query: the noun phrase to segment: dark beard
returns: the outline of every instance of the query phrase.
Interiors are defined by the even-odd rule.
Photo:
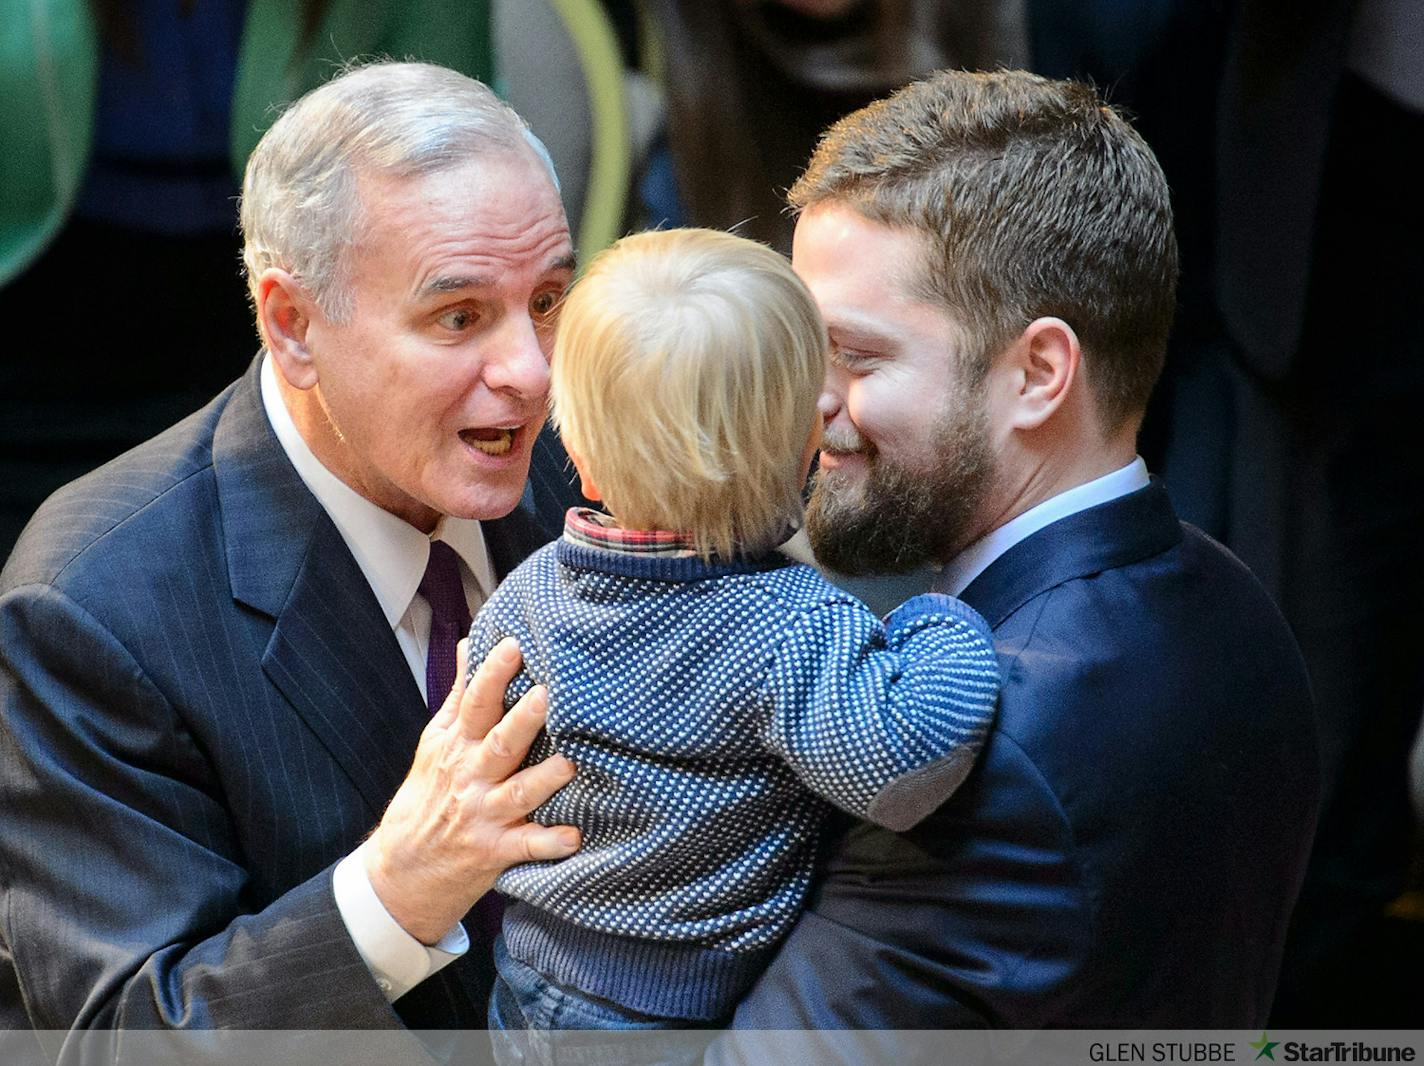
[[[937,430],[933,448],[941,461],[929,472],[911,472],[889,462],[872,449],[867,452],[868,475],[857,487],[835,471],[818,470],[806,517],[806,529],[819,564],[846,576],[905,573],[927,563],[945,563],[978,536],[973,526],[988,490],[994,467],[987,437],[987,416],[981,407],[966,418],[946,420]]]

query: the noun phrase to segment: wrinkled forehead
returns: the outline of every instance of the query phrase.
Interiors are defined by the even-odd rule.
[[[443,279],[463,279],[462,284],[491,290],[537,284],[541,276],[572,260],[572,246],[563,206],[543,164],[530,152],[523,151],[469,159],[415,176],[381,173],[362,174],[357,184],[360,217],[346,253],[349,275],[360,290],[372,284],[413,297],[433,287],[449,289],[454,283]]]
[[[444,178],[467,173],[486,176],[489,184],[526,184],[533,190],[548,190],[554,199],[560,199],[560,186],[551,161],[530,144],[521,142],[485,146],[479,150],[441,155],[395,167],[386,167],[358,160],[352,166],[350,176],[355,188],[357,208],[369,208],[389,199],[403,197],[419,187],[437,188]]]
[[[387,240],[419,237],[431,228],[456,226],[476,230],[487,228],[505,234],[512,228],[553,224],[568,229],[564,208],[549,171],[532,151],[523,146],[455,158],[443,164],[413,172],[368,169],[356,172],[352,244],[369,246],[377,237]]]

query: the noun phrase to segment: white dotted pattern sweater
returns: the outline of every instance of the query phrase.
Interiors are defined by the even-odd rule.
[[[967,604],[938,594],[915,597],[881,622],[863,604],[827,583],[814,569],[777,557],[708,565],[695,558],[648,557],[564,539],[537,552],[502,583],[471,627],[470,661],[476,665],[504,635],[517,637],[526,665],[507,697],[510,703],[535,682],[550,689],[547,734],[536,743],[531,763],[558,750],[578,766],[577,778],[532,815],[539,823],[576,825],[583,831],[583,848],[568,860],[522,864],[504,873],[496,888],[518,901],[507,910],[504,931],[509,952],[550,979],[647,1014],[678,1019],[713,1019],[726,1013],[768,960],[768,951],[788,930],[804,904],[827,803],[895,830],[908,828],[942,803],[970,770],[992,718],[1000,680],[987,624]]]

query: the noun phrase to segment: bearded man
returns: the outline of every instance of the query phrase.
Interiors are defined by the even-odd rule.
[[[1090,87],[1017,73],[943,72],[849,116],[831,128],[790,197],[799,214],[792,262],[825,313],[833,350],[821,407],[827,424],[808,530],[820,561],[847,573],[940,565],[937,588],[962,597],[994,627],[1004,684],[998,718],[979,766],[945,807],[907,834],[856,825],[837,848],[815,900],[735,1017],[738,1027],[915,1030],[954,1027],[1237,1028],[1261,1026],[1272,1000],[1284,936],[1312,836],[1318,787],[1309,685],[1287,626],[1255,578],[1221,546],[1175,518],[1166,493],[1135,454],[1136,433],[1162,363],[1178,275],[1168,187],[1148,145]]]

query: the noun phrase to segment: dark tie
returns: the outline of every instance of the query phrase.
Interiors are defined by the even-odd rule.
[[[468,635],[471,619],[455,551],[442,541],[432,541],[427,568],[417,589],[431,607],[432,615],[426,667],[427,704],[432,711],[441,705],[452,688],[455,678],[457,642]]]
[[[456,554],[445,542],[432,541],[428,565],[418,589],[433,610],[426,668],[427,703],[432,711],[440,706],[454,683],[456,663],[456,643],[469,634],[471,621]],[[478,901],[468,920],[469,930],[488,952],[501,928],[503,900],[492,891]]]

